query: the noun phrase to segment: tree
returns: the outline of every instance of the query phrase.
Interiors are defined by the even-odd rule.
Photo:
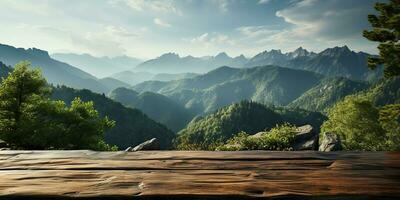
[[[67,107],[63,101],[50,101],[51,90],[46,81],[41,75],[40,71],[36,69],[29,71],[30,62],[21,62],[16,65],[14,70],[7,78],[3,79],[0,89],[0,138],[9,143],[13,148],[22,149],[88,149],[101,150],[112,149],[103,142],[103,135],[106,130],[114,125],[114,122],[106,118],[100,118],[98,113],[94,108],[92,102],[83,102],[78,98],[72,101],[70,107]]]
[[[383,64],[385,66],[384,73],[385,77],[392,77],[400,75],[400,10],[400,0],[392,0],[388,3],[376,3],[375,8],[380,14],[379,16],[373,15],[368,15],[368,20],[371,24],[373,28],[371,31],[365,30],[363,33],[364,37],[372,41],[375,41],[380,43],[378,47],[379,51],[379,57],[370,57],[368,60],[368,65],[371,69],[375,69],[379,65]]]
[[[400,104],[390,104],[384,106],[380,109],[379,116],[379,121],[382,127],[386,132],[386,144],[387,150],[396,151],[400,150]]]
[[[365,98],[352,95],[346,97],[344,100],[338,103],[330,109],[328,111],[328,120],[322,125],[321,130],[323,132],[333,132],[339,134],[345,150],[382,150],[385,137],[385,133],[378,121],[379,117],[379,110],[373,106],[371,101]]]
[[[46,81],[41,76],[40,71],[36,70],[28,70],[29,62],[21,62],[16,65],[14,70],[7,78],[3,80],[0,86],[0,133],[2,138],[6,141],[12,144],[18,143],[18,140],[21,135],[25,135],[30,132],[28,125],[32,119],[33,110],[50,94],[50,88],[46,85]]]

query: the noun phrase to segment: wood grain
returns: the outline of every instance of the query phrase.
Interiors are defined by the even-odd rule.
[[[172,151],[120,152],[68,151],[0,151],[0,199],[18,198],[55,199],[82,198],[107,199],[251,199],[255,198],[268,199],[400,199],[400,152],[339,152],[325,153],[309,151],[293,152],[245,151],[240,152]]]

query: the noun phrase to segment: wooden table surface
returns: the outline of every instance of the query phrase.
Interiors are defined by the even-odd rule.
[[[0,151],[0,199],[67,199],[71,198],[94,199],[251,199],[255,198],[270,199],[400,199],[400,152],[340,152],[326,153],[309,151],[293,152],[247,151],[235,152],[177,151],[115,152],[75,151]]]

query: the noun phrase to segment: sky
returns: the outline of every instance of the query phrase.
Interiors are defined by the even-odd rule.
[[[168,52],[175,52],[183,56],[189,55],[198,56],[214,55],[220,52],[225,52],[232,56],[244,55],[250,57],[265,50],[280,49],[285,52],[301,47],[317,52],[329,47],[346,45],[356,51],[362,51],[370,53],[377,53],[376,44],[368,41],[362,37],[362,30],[370,28],[367,18],[368,14],[375,13],[373,6],[377,0],[147,0],[0,0],[0,43],[26,48],[36,47],[54,53],[74,53],[81,54],[86,53],[96,56],[115,56],[126,55],[143,59],[153,58]]]

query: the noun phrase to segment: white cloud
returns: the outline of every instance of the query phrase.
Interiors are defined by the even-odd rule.
[[[1,1],[0,2],[0,6],[9,9],[15,10],[16,12],[31,13],[35,15],[42,16],[48,16],[53,15],[57,13],[61,13],[61,11],[54,9],[48,4],[44,1],[23,1],[7,0],[3,0]]]
[[[270,2],[272,0],[259,0],[258,3],[259,4],[266,4]]]
[[[236,29],[238,31],[243,35],[251,38],[260,37],[268,37],[279,32],[281,30],[273,29],[272,27],[268,26],[243,26]]]
[[[153,22],[157,25],[159,26],[168,28],[171,27],[171,24],[168,23],[164,21],[159,18],[154,18]]]
[[[212,0],[213,3],[217,5],[218,9],[223,13],[225,13],[229,11],[229,8],[230,0]]]
[[[223,34],[217,33],[205,33],[196,37],[188,39],[183,39],[184,41],[189,42],[193,44],[199,45],[207,48],[214,47],[221,47],[232,46],[236,44],[236,42],[228,36]]]
[[[362,30],[368,27],[366,17],[371,11],[370,5],[365,3],[365,1],[352,1],[332,0],[328,1],[314,0],[303,0],[295,3],[291,6],[282,10],[276,11],[276,16],[284,19],[288,23],[289,23],[295,26],[291,30],[294,36],[309,38],[317,38],[327,40],[335,40],[353,37],[360,37]]]
[[[143,12],[154,11],[152,12],[170,13],[174,13],[180,15],[182,15],[182,11],[175,6],[174,1],[170,0],[120,0],[112,0],[111,3],[113,3],[121,1],[135,11]]]
[[[105,28],[106,32],[110,35],[112,36],[127,37],[135,37],[139,35],[137,33],[133,33],[129,31],[125,28],[120,26],[108,25],[106,25]]]

